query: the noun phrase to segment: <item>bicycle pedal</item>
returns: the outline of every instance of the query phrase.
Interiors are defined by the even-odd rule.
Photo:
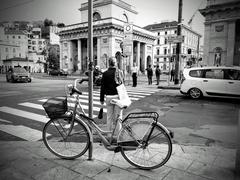
[[[171,132],[169,133],[171,138],[174,138],[174,132],[173,131],[169,131]]]

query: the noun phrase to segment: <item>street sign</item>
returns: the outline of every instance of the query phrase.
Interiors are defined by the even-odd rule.
[[[123,54],[129,56],[133,55],[132,54],[132,44],[126,44],[124,45],[123,46]]]
[[[179,43],[184,42],[184,36],[180,35],[178,36],[169,36],[167,39],[168,43]]]

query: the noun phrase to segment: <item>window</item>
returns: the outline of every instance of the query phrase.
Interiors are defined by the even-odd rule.
[[[19,57],[21,57],[21,53],[19,53]]]
[[[36,41],[32,41],[32,45],[36,45]]]
[[[164,49],[164,55],[168,54],[167,53],[167,49],[165,47]]]
[[[14,47],[13,49],[13,53],[17,52],[16,51]]]
[[[167,44],[167,38],[164,39],[164,44]]]
[[[18,36],[18,39],[21,39],[21,36]]]
[[[160,51],[161,50],[157,49],[157,55],[160,55]]]
[[[167,31],[165,31],[165,35],[167,35]]]
[[[216,79],[223,79],[224,75],[224,71],[221,69],[209,69],[205,71],[205,78]]]
[[[13,39],[15,39],[15,36],[12,36]]]
[[[8,52],[8,48],[5,48],[5,52]]]
[[[160,36],[160,32],[158,32],[158,36]]]
[[[193,77],[197,77],[202,78],[203,76],[203,71],[201,70],[193,70],[189,72],[189,76]]]
[[[158,39],[157,42],[158,46],[160,43],[160,39]]]
[[[224,79],[236,80],[240,80],[240,71],[232,69],[227,69],[225,70],[224,71]]]

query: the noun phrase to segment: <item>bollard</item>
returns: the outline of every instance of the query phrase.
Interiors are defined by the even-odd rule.
[[[240,178],[240,110],[239,108],[238,119],[238,129],[237,144],[237,148],[236,157],[236,161],[235,168],[236,176]]]

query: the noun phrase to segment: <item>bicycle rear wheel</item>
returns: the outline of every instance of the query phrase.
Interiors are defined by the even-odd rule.
[[[140,122],[137,122],[129,124],[131,128],[131,132],[134,137],[132,137],[126,129],[122,129],[119,135],[119,140],[120,138],[122,143],[121,153],[125,160],[126,160],[132,165],[138,168],[148,170],[157,168],[163,165],[167,162],[171,155],[172,151],[172,144],[171,139],[167,132],[158,125],[149,125],[149,123]],[[150,134],[151,128],[154,128],[150,137],[147,143],[143,140]]]
[[[74,122],[74,126],[72,129],[71,134],[67,135],[70,130],[71,125],[70,120],[64,118],[60,118],[58,119],[52,119],[47,122],[44,127],[43,132],[43,141],[46,146],[50,152],[63,159],[73,159],[77,158],[81,156],[86,152],[88,148],[90,143],[90,139],[89,134],[85,126],[80,122],[76,120]]]

